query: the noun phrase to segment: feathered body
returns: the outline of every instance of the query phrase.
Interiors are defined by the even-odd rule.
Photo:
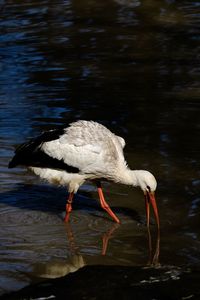
[[[104,179],[129,185],[140,186],[144,193],[149,192],[154,192],[157,184],[153,175],[147,171],[137,170],[132,171],[128,167],[124,157],[123,150],[125,143],[124,139],[116,135],[104,126],[94,121],[80,121],[71,123],[69,127],[52,130],[45,132],[38,137],[18,147],[12,160],[9,164],[10,168],[20,165],[24,165],[30,168],[33,172],[49,182],[59,184],[67,187],[72,198],[72,193],[76,193],[79,187],[87,180],[95,180],[100,183],[100,179]],[[98,191],[102,207],[107,210],[107,204],[104,199],[100,185]],[[118,222],[117,216],[112,216]],[[113,214],[109,208],[109,215]]]
[[[72,123],[69,127],[62,129],[54,130],[46,132],[37,138],[26,143],[21,146],[16,150],[16,154],[9,166],[12,167],[18,164],[26,165],[38,175],[51,183],[56,183],[60,185],[68,186],[70,192],[72,191],[76,192],[78,188],[85,180],[89,179],[102,178],[118,182],[122,179],[120,175],[127,166],[123,153],[123,147],[126,145],[124,139],[116,135],[104,126],[96,122],[90,121],[79,121]]]

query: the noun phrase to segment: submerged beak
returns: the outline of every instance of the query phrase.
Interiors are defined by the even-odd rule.
[[[146,214],[147,222],[147,227],[149,227],[150,217],[150,204],[152,205],[155,218],[157,223],[158,229],[160,228],[160,223],[158,211],[156,202],[154,194],[154,192],[146,192],[144,193],[145,197]]]

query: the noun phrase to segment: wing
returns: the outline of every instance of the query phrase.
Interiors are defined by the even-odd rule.
[[[102,177],[106,174],[112,173],[118,163],[125,163],[123,153],[123,148],[125,144],[124,140],[120,137],[117,136],[101,124],[91,121],[78,121],[73,123],[68,127],[49,131],[44,133],[40,136],[22,145],[16,150],[15,155],[9,165],[10,168],[14,167],[19,164],[28,166],[57,169],[66,170],[67,172],[78,173],[76,172],[95,174]]]
[[[59,169],[64,170],[75,173],[79,172],[79,169],[69,165],[66,165],[63,160],[59,160],[51,156],[50,156],[42,150],[42,145],[47,142],[52,140],[54,141],[58,139],[64,133],[64,129],[62,128],[60,129],[51,130],[46,132],[45,132],[36,138],[29,141],[21,145],[17,148],[15,152],[15,156],[13,158],[10,162],[8,167],[13,168],[18,165],[22,165],[35,167],[48,168]]]
[[[90,168],[88,167],[93,165],[98,161],[99,161],[102,155],[102,149],[100,146],[90,144],[80,145],[68,143],[67,142],[63,143],[62,138],[55,141],[52,141],[44,143],[41,148],[43,152],[47,154],[48,156],[58,160],[59,161],[63,161],[66,165],[73,166],[73,167],[78,169],[84,173],[86,173],[86,170]],[[93,167],[90,172],[94,171]]]
[[[42,146],[42,150],[50,156],[55,158],[59,160],[63,160],[65,164],[70,165],[74,167],[79,169],[81,173],[102,174],[108,174],[108,172],[112,172],[116,165],[120,161],[124,161],[123,150],[123,146],[125,143],[123,139],[113,134],[112,132],[102,125],[95,122],[90,121],[77,121],[79,122],[72,123],[71,126],[65,129],[65,133],[58,139],[54,141],[45,142]]]

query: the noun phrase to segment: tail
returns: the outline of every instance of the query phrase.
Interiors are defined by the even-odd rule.
[[[33,151],[34,153],[34,149],[35,151],[37,147],[33,141],[34,140],[30,140],[30,141],[19,146],[17,148],[15,151],[15,154],[11,161],[9,162],[8,167],[9,168],[13,168],[17,166],[18,165],[27,165],[28,161],[29,163],[30,158],[29,155],[30,157]]]
[[[68,170],[69,167],[71,172],[76,172],[80,171],[76,168],[71,166],[68,166],[62,161],[57,160],[52,157],[49,157],[46,153],[41,150],[41,147],[44,142],[52,141],[58,139],[61,135],[65,133],[65,129],[66,128],[62,127],[57,129],[44,132],[39,136],[34,139],[32,139],[25,143],[21,145],[15,150],[15,154],[11,161],[10,162],[9,161],[8,168],[13,168],[17,166],[18,165],[42,167],[48,167],[49,165],[55,168],[67,170]]]
[[[20,146],[16,149],[15,154],[11,161],[9,162],[8,167],[9,168],[13,168],[17,166],[18,165],[23,164],[21,165],[26,164],[28,156],[27,158],[27,153],[28,152],[24,151],[26,146],[26,144],[24,144]]]
[[[12,160],[9,162],[8,167],[9,168],[13,168],[17,166],[18,164],[16,160],[15,155]]]

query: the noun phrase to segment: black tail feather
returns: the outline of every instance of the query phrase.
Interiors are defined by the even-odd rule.
[[[17,166],[18,164],[15,160],[15,155],[12,160],[9,162],[8,167],[9,168],[13,168]]]

